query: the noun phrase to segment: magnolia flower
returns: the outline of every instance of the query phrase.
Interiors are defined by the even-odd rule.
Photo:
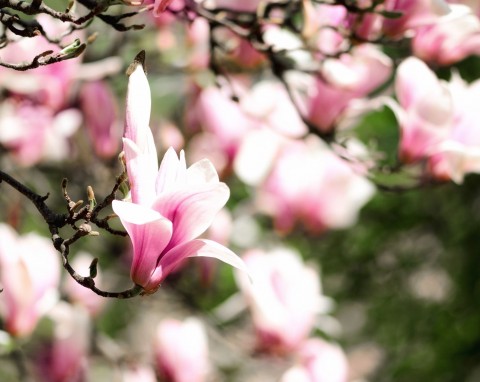
[[[388,35],[396,36],[401,35],[410,30],[419,26],[430,25],[436,22],[438,18],[448,13],[451,10],[445,0],[386,0],[384,3],[384,7],[387,11],[400,12],[402,15],[398,18],[385,18],[383,25],[383,30]]]
[[[480,114],[477,102],[480,92],[480,81],[468,84],[455,73],[449,83],[439,80],[433,72],[420,60],[412,57],[401,63],[398,69],[395,86],[398,103],[391,101],[390,105],[396,116],[400,126],[401,136],[399,154],[402,161],[406,163],[425,162],[428,173],[431,177],[441,180],[451,180],[461,183],[465,174],[469,172],[480,172],[480,131],[477,126]]]
[[[167,8],[173,0],[155,0],[153,12],[154,16],[158,16],[163,12],[165,12]]]
[[[261,250],[252,250],[246,253],[244,258],[251,272],[253,283],[249,283],[243,275],[237,274],[237,282],[250,308],[257,336],[258,347],[269,352],[287,352],[295,350],[308,336],[315,325],[319,314],[327,312],[331,305],[330,300],[322,295],[318,273],[312,268],[305,265],[297,252],[286,248],[278,248],[267,253]]]
[[[201,321],[194,318],[189,318],[182,322],[172,319],[166,319],[159,324],[156,335],[154,345],[158,370],[165,379],[163,380],[170,382],[205,382],[210,366],[208,355],[208,345],[206,333]]]
[[[158,170],[157,153],[151,130],[148,126],[151,106],[149,85],[142,66],[138,61],[132,64],[127,96],[126,124],[123,142],[127,169],[131,190],[131,202],[114,200],[112,206],[130,236],[133,247],[133,261],[131,269],[131,278],[138,285],[144,288],[144,293],[153,293],[164,279],[171,272],[187,257],[200,256],[214,257],[240,269],[246,269],[240,258],[227,248],[213,241],[205,239],[195,239],[209,227],[218,211],[224,206],[229,196],[229,189],[224,183],[220,182],[213,166],[208,160],[202,160],[187,168],[183,150],[178,157],[172,147],[167,151]]]
[[[461,5],[451,5],[451,12],[440,18],[434,24],[418,28],[412,41],[413,54],[425,61],[443,65],[450,65],[459,61],[472,54],[480,55],[480,19],[467,6]]]
[[[347,359],[342,349],[337,345],[331,344],[319,339],[315,338],[304,342],[298,352],[299,361],[297,365],[289,369],[282,377],[281,382],[346,382],[348,375],[348,366]]]
[[[56,252],[49,240],[32,233],[19,237],[12,228],[5,224],[0,224],[0,279],[3,291],[0,295],[0,301],[2,305],[2,314],[7,332],[15,336],[26,336],[32,333],[39,319],[51,307],[58,297],[57,289],[60,275],[60,266]]]
[[[331,228],[336,229],[347,228],[357,221],[359,210],[372,198],[375,188],[363,175],[367,169],[362,166],[354,165],[342,159],[317,137],[309,135],[305,140],[298,141],[279,139],[273,135],[258,132],[254,137],[252,133],[240,150],[235,165],[238,176],[244,181],[257,187],[256,205],[258,209],[274,218],[275,226],[279,231],[288,232],[292,230],[296,223],[300,223],[312,232],[319,232]],[[361,150],[362,146],[358,144],[359,148],[355,148],[352,152]],[[254,166],[250,172],[246,170]],[[257,162],[254,158],[261,158]]]
[[[326,133],[331,132],[348,113],[349,109],[388,80],[392,71],[392,62],[390,58],[373,46],[368,44],[364,44],[355,48],[349,54],[343,54],[338,58],[331,58],[323,60],[322,77],[305,76],[304,84],[299,79],[303,76],[292,76],[290,81],[293,87],[297,89],[297,97],[304,116],[322,132]]]

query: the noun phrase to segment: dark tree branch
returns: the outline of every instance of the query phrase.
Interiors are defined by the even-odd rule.
[[[143,289],[141,286],[135,285],[129,289],[119,292],[114,292],[104,291],[98,288],[95,284],[96,270],[96,265],[99,259],[95,259],[90,268],[90,275],[87,277],[81,276],[71,265],[68,258],[70,246],[83,237],[87,236],[98,235],[98,232],[92,230],[90,222],[94,223],[110,232],[126,236],[125,232],[113,230],[108,225],[109,217],[102,219],[97,218],[100,211],[110,205],[114,199],[117,191],[126,178],[125,172],[118,177],[114,186],[110,194],[99,204],[96,207],[93,192],[89,187],[88,195],[89,203],[87,206],[81,207],[83,201],[74,202],[68,194],[66,189],[67,185],[66,178],[62,183],[62,189],[64,197],[67,202],[68,214],[59,214],[54,212],[46,205],[45,200],[49,197],[39,195],[9,175],[0,170],[0,183],[5,182],[29,199],[35,206],[42,216],[48,225],[52,236],[52,241],[54,246],[60,253],[62,257],[63,266],[76,282],[103,297],[123,299],[134,297],[142,293]],[[71,225],[76,231],[70,238],[66,239],[62,238],[59,233],[59,229],[66,225]],[[78,227],[75,223],[81,223]]]

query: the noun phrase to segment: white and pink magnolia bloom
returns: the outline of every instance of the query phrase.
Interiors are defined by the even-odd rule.
[[[366,169],[343,160],[316,136],[309,136],[301,141],[285,140],[263,132],[255,135],[251,134],[240,151],[235,164],[237,173],[242,180],[257,187],[256,206],[262,212],[273,217],[276,228],[282,232],[290,232],[298,221],[312,232],[320,232],[326,229],[336,229],[347,228],[355,223],[360,209],[368,202],[375,192],[374,186],[363,175]],[[255,158],[262,158],[261,163],[255,164]],[[256,167],[248,172],[254,162]]]
[[[444,16],[441,17],[433,24],[416,28],[414,37],[412,41],[412,47],[414,55],[425,61],[440,65],[450,65],[459,61],[473,54],[480,55],[480,21],[477,15],[473,13],[471,9],[464,5],[454,4],[450,6],[450,12]]]
[[[154,3],[154,7],[153,12],[154,16],[158,17],[159,16],[164,12],[168,9],[166,8],[175,0],[155,0]]]
[[[228,171],[233,163],[244,140],[250,133],[264,130],[273,131],[288,137],[301,137],[307,133],[306,127],[282,85],[272,81],[262,81],[252,86],[251,90],[247,90],[247,85],[239,82],[234,82],[235,92],[240,98],[239,102],[232,101],[228,86],[219,89],[215,87],[209,87],[201,91],[191,112],[193,118],[200,126],[205,131],[196,136],[190,146],[193,152],[209,153],[218,171]]]
[[[45,106],[54,111],[58,111],[64,107],[72,93],[72,85],[81,65],[79,59],[66,60],[50,65],[43,66],[23,72],[5,68],[0,68],[0,85],[15,95],[27,96],[31,101]],[[13,41],[2,49],[2,61],[18,63],[31,61],[34,56],[49,50],[56,52],[60,49],[57,45],[49,42],[41,35],[30,38],[20,38],[8,35]],[[66,24],[45,14],[39,14],[38,19],[48,36],[60,36],[69,28]],[[61,42],[66,45],[73,42],[76,37],[83,39],[83,31],[76,31],[73,35],[63,38]]]
[[[0,143],[10,150],[16,161],[23,166],[31,166],[42,160],[49,161],[58,161],[71,155],[70,144],[68,140],[80,126],[82,117],[79,111],[72,108],[56,113],[50,108],[44,105],[35,104],[26,99],[20,100],[11,97],[0,104]]]
[[[402,14],[400,18],[385,18],[383,22],[383,30],[387,35],[394,36],[400,36],[418,27],[433,24],[442,16],[448,14],[450,10],[448,3],[444,0],[386,0],[383,5],[384,9],[388,11],[398,12]]]
[[[416,58],[409,58],[399,65],[395,84],[398,103],[394,102],[390,103],[400,125],[401,135],[399,154],[400,158],[403,162],[410,163],[425,161],[427,165],[426,169],[431,177],[441,180],[452,180],[460,184],[467,172],[480,172],[480,130],[478,126],[480,111],[476,102],[480,94],[480,80],[470,84],[466,83],[455,73],[449,83],[439,79],[423,62]]]
[[[182,322],[182,321],[171,319],[164,319],[158,326],[154,343],[154,349],[158,371],[165,381],[170,382],[205,382],[211,367],[208,355],[209,353],[207,336],[203,325],[201,321],[195,318],[188,318]]]
[[[303,109],[302,113],[316,128],[325,133],[332,131],[339,123],[342,118],[354,104],[368,95],[387,81],[392,72],[392,60],[372,45],[365,44],[352,49],[351,53],[341,55],[337,60],[332,58],[324,60],[321,71],[323,77],[317,77],[308,84],[306,91],[306,96],[302,98],[303,104]],[[292,86],[297,87],[293,80]]]
[[[210,225],[218,212],[225,204],[229,196],[229,190],[225,183],[219,182],[218,176],[212,164],[207,160],[202,160],[187,168],[183,150],[178,157],[173,149],[167,150],[159,169],[156,149],[149,123],[151,103],[149,85],[141,64],[136,63],[130,75],[128,88],[125,132],[123,140],[127,171],[131,190],[131,202],[115,200],[112,204],[113,210],[120,218],[130,237],[133,247],[133,262],[131,268],[131,278],[135,283],[143,288],[145,293],[153,293],[168,274],[174,270],[186,257],[201,256],[214,257],[240,269],[246,269],[240,258],[227,248],[211,240],[197,239]]]
[[[9,226],[5,224],[0,224],[0,281],[4,292],[0,293],[1,314],[5,322],[5,329],[13,336],[27,336],[33,332],[39,319],[52,307],[58,297],[58,288],[60,273],[60,265],[59,260],[50,240],[33,233],[20,236]]]
[[[337,345],[326,342],[323,340],[314,338],[308,340],[302,344],[298,351],[298,365],[291,368],[282,376],[280,382],[346,382],[348,379],[348,364],[346,356],[341,348]]]
[[[323,296],[318,273],[312,268],[304,264],[300,255],[293,250],[286,248],[278,248],[267,252],[260,250],[250,250],[243,257],[251,273],[252,283],[243,275],[237,273],[236,280],[250,309],[257,336],[257,347],[262,350],[275,353],[284,353],[296,350],[308,336],[317,323],[318,315],[327,312],[331,304],[330,300]]]

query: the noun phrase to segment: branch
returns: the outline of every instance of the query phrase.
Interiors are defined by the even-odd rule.
[[[0,171],[0,183],[3,181],[8,184],[22,194],[28,198],[35,206],[40,213],[51,229],[54,228],[60,228],[66,225],[68,220],[67,215],[63,214],[58,214],[54,212],[46,205],[45,201],[49,197],[49,193],[44,196],[37,194],[27,187],[9,175],[2,171]]]
[[[135,285],[129,289],[119,292],[112,292],[104,291],[96,287],[94,279],[97,273],[96,266],[99,259],[95,259],[90,267],[90,275],[85,277],[76,272],[69,262],[68,258],[70,246],[84,236],[95,235],[99,234],[91,230],[90,221],[95,223],[101,220],[96,218],[100,211],[111,204],[115,197],[115,193],[126,179],[126,174],[122,173],[118,178],[112,191],[100,204],[95,207],[93,191],[89,187],[89,204],[79,210],[78,209],[84,201],[74,202],[68,195],[66,191],[67,182],[66,178],[62,183],[63,194],[67,202],[69,214],[58,214],[52,211],[45,203],[49,195],[43,196],[37,194],[27,187],[9,175],[0,170],[0,183],[3,181],[28,198],[35,206],[49,226],[54,247],[59,251],[62,257],[63,266],[76,282],[103,297],[123,299],[130,298],[142,294],[143,289],[141,286]],[[75,228],[75,233],[69,239],[63,239],[59,233],[59,229],[68,224]],[[74,224],[80,221],[84,221],[78,227]],[[119,231],[121,233],[126,236],[126,233]],[[102,220],[108,221],[108,217]]]

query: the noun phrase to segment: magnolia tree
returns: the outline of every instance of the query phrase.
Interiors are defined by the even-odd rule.
[[[379,378],[382,363],[388,365],[389,350],[372,340],[349,346],[348,336],[367,315],[341,314],[352,307],[345,283],[346,274],[332,275],[328,284],[336,299],[323,295],[320,269],[323,254],[334,259],[336,247],[324,245],[330,233],[362,232],[362,214],[385,193],[397,198],[411,191],[463,183],[467,174],[480,172],[479,83],[463,69],[480,53],[480,7],[473,1],[419,0],[323,0],[205,0],[107,1],[73,0],[64,5],[57,2],[2,0],[0,54],[0,219],[0,316],[1,381],[160,381],[181,382],[226,381],[339,382]],[[408,286],[414,295],[440,304],[445,298],[450,280],[447,272],[431,266],[409,276]],[[379,249],[376,264],[363,264],[380,272],[398,259]]]

